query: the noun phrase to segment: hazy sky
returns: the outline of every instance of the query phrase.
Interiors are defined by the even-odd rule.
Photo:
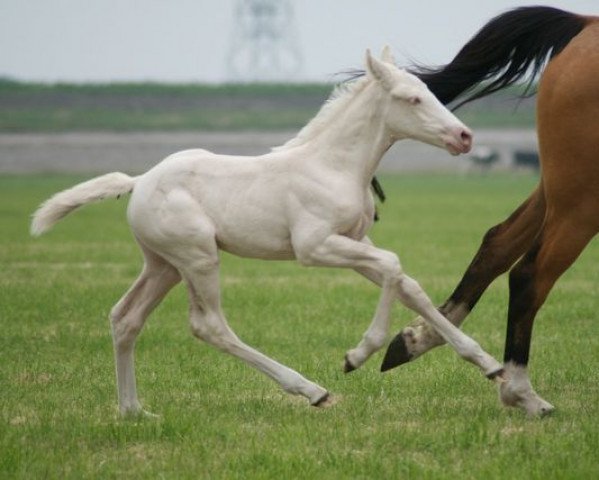
[[[228,80],[226,59],[233,41],[235,0],[0,0],[0,75],[23,80],[46,81],[187,81],[216,82]],[[491,0],[294,0],[297,41],[303,57],[303,67],[296,80],[332,81],[336,72],[361,66],[365,48],[369,47],[378,52],[386,43],[391,45],[400,63],[410,57],[425,63],[437,64],[449,61],[466,40],[491,17],[512,7],[540,3],[535,1]],[[599,0],[573,0],[569,1],[547,1],[543,3],[579,13],[599,14]]]

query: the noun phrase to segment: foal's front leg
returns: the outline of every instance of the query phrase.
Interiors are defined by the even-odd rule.
[[[455,327],[448,318],[435,309],[431,301],[416,281],[402,272],[403,281],[397,284],[396,295],[403,304],[415,312],[420,314],[420,319],[426,327],[436,336],[443,339],[453,347],[460,356],[481,368],[490,379],[494,379],[502,373],[501,365],[491,356],[481,348],[479,344]],[[379,272],[370,268],[359,267],[354,270],[378,285],[382,285],[382,278]],[[359,366],[351,362],[352,355],[357,351],[366,348],[363,341],[354,349],[349,351],[345,358],[345,373],[350,372]],[[380,370],[385,372],[388,368],[389,357],[388,351]],[[377,327],[375,318],[362,338],[367,338],[370,330]],[[382,347],[370,350],[367,358]],[[367,237],[364,241],[371,242]],[[389,326],[387,321],[387,331]]]
[[[500,275],[509,269],[530,247],[543,223],[545,216],[545,200],[542,188],[538,187],[528,199],[503,222],[489,229],[485,235],[478,251],[452,294],[438,310],[455,325],[459,327],[472,310],[488,286]],[[443,344],[445,340],[421,318],[417,318],[398,333],[389,346],[385,358],[385,370],[414,360],[435,347]]]
[[[406,306],[422,316],[463,358],[479,366],[487,376],[493,378],[502,371],[502,365],[486,352],[473,340],[462,332],[439,313],[418,283],[403,272],[397,256],[393,253],[378,248],[366,242],[360,242],[338,235],[331,235],[318,245],[313,245],[311,249],[296,249],[300,261],[305,264],[354,268],[381,285],[382,291],[378,306],[373,320],[359,345],[354,349],[349,351],[346,357],[346,371],[350,371],[359,366],[384,343],[389,326],[390,309],[395,295]]]
[[[381,295],[372,321],[357,347],[347,352],[345,359],[345,372],[349,372],[359,367],[374,353],[385,345],[390,325],[390,311],[395,298],[395,286],[401,275],[399,260],[395,254],[375,247],[367,238],[361,242],[339,235],[331,235],[317,245],[314,241],[303,243],[296,239],[294,245],[298,259],[302,264],[306,265],[353,268],[367,276],[381,287]]]

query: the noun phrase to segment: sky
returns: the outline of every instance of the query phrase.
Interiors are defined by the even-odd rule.
[[[0,0],[0,76],[26,81],[57,82],[114,82],[135,81],[220,83],[237,79],[228,66],[230,57],[238,59],[238,70],[243,70],[249,49],[247,40],[240,37],[240,29],[235,21],[236,4],[244,0]],[[386,43],[391,46],[399,63],[406,64],[411,58],[425,64],[447,63],[468,39],[490,18],[510,8],[539,3],[513,0],[288,0],[294,10],[293,23],[284,30],[293,34],[286,37],[301,54],[301,63],[298,70],[289,75],[295,81],[335,82],[336,73],[362,67],[366,47],[378,53]],[[568,1],[545,1],[544,4],[583,14],[599,14],[599,2],[595,0],[572,0]]]

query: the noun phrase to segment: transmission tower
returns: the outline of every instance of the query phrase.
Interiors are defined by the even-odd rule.
[[[301,70],[302,64],[302,57],[297,39],[293,7],[290,0],[237,0],[234,12],[234,25],[231,46],[227,59],[227,67],[229,78],[234,81],[248,82],[257,81],[278,81],[293,80]]]

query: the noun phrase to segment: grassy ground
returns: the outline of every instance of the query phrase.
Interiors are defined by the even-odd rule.
[[[61,84],[52,85],[20,83],[0,80],[0,132],[118,131],[153,130],[203,130],[294,129],[303,126],[318,110],[333,89],[333,85],[321,84],[276,85],[260,84],[211,86],[207,85],[119,84],[93,85]],[[532,126],[534,122],[534,101],[526,100],[520,106],[513,99],[519,91],[513,89],[479,101],[460,110],[460,117],[472,127]]]
[[[185,292],[178,286],[153,315],[137,345],[137,367],[140,396],[146,408],[161,415],[160,420],[124,421],[117,419],[111,339],[107,319],[108,311],[139,272],[140,258],[124,220],[125,200],[109,201],[75,213],[44,238],[34,240],[27,237],[28,216],[41,200],[80,177],[0,177],[0,265],[0,364],[1,403],[0,408],[0,478],[76,478],[353,479],[358,478],[509,479],[597,478],[599,474],[599,339],[596,328],[599,244],[592,244],[561,281],[537,320],[531,372],[536,389],[558,408],[552,417],[534,421],[499,406],[494,386],[470,365],[460,361],[445,347],[407,366],[383,375],[378,370],[383,353],[378,354],[360,370],[346,376],[340,371],[345,350],[357,343],[373,312],[378,291],[351,272],[301,268],[291,263],[258,262],[223,256],[223,304],[234,330],[250,344],[305,374],[341,397],[336,407],[321,411],[281,392],[273,383],[240,362],[195,341],[187,329]],[[418,279],[436,303],[443,300],[463,272],[486,229],[506,216],[532,188],[536,179],[526,176],[472,177],[412,176],[383,178],[389,199],[372,234],[378,244],[399,252],[404,268]],[[502,355],[507,286],[504,276],[492,286],[464,328],[498,358]],[[413,316],[399,305],[395,310],[394,331]]]
[[[257,84],[242,85],[158,84],[34,84],[0,81],[0,132],[124,131],[173,130],[229,130],[262,129],[272,130],[298,127],[306,123],[326,99],[332,89],[331,85],[317,84],[279,85]]]

